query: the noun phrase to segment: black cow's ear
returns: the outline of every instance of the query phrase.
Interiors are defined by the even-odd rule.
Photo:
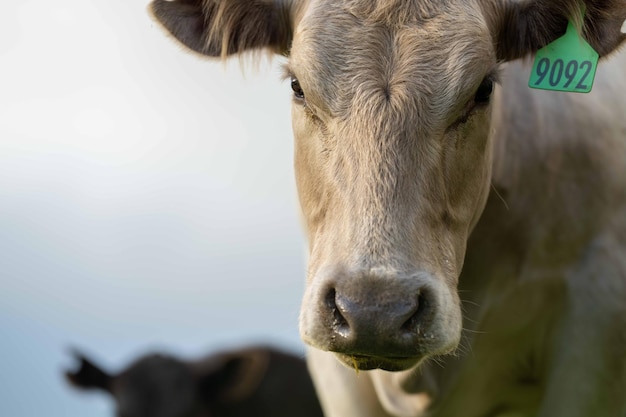
[[[225,57],[251,50],[269,49],[273,52],[285,54],[289,47],[292,35],[289,2],[260,0],[153,0],[150,6],[150,12],[163,27],[181,43],[192,50],[201,54],[214,57]]]
[[[210,359],[211,366],[202,371],[197,373],[198,389],[205,398],[222,403],[230,403],[239,401],[248,397],[256,391],[266,374],[269,363],[269,356],[266,352],[258,351],[241,351],[216,355]]]
[[[497,57],[503,61],[509,61],[532,54],[564,34],[569,20],[579,28],[583,36],[601,57],[609,54],[618,48],[626,39],[626,34],[621,32],[626,19],[626,5],[624,0],[550,0],[508,1],[492,0],[483,4],[496,47]]]
[[[110,393],[112,377],[80,353],[76,351],[72,354],[80,362],[79,368],[75,371],[66,371],[65,376],[68,382],[74,386],[83,389],[101,389]]]

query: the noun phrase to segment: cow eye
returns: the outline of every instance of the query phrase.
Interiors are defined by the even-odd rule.
[[[492,94],[494,81],[490,77],[486,77],[481,83],[475,95],[474,101],[477,103],[488,103]]]
[[[291,87],[294,93],[295,98],[300,99],[304,99],[304,92],[300,85],[299,81],[294,77],[292,77],[291,80]]]

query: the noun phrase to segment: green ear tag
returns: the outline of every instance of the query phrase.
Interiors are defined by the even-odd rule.
[[[537,51],[531,75],[529,81],[529,87],[539,89],[558,91],[586,93],[591,91],[596,71],[599,55],[578,33],[576,29],[570,22],[564,35]]]

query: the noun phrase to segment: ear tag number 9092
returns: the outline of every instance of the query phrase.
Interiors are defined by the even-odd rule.
[[[529,87],[539,89],[570,92],[588,93],[592,88],[598,61],[598,53],[579,35],[577,30],[570,22],[564,35],[537,51],[531,75],[529,81]]]

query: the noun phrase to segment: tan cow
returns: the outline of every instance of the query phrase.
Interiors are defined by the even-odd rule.
[[[599,67],[593,91],[589,95],[534,91],[527,87],[530,66],[519,61],[563,34],[570,19],[602,57],[611,54],[626,38],[620,31],[626,17],[625,0],[307,0],[154,0],[151,12],[173,36],[199,54],[220,57],[264,48],[288,56],[287,76],[291,79],[297,184],[310,247],[310,260],[300,323],[301,337],[310,345],[309,362],[327,417],[435,416],[440,417],[626,417],[626,53],[612,53]]]

